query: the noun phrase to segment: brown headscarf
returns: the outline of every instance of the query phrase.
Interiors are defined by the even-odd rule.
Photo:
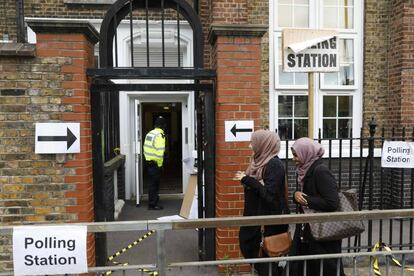
[[[298,175],[298,181],[303,190],[304,179],[306,174],[308,170],[314,162],[322,157],[325,151],[321,144],[318,143],[309,138],[304,137],[299,139],[293,144],[291,148],[295,151],[300,161],[300,163],[297,167],[296,171]]]
[[[280,139],[277,133],[267,130],[258,130],[253,133],[251,139],[251,144],[253,152],[252,160],[248,167],[246,171],[246,175],[253,177],[260,181],[262,178],[264,168],[268,161],[274,157],[279,153],[280,149]]]

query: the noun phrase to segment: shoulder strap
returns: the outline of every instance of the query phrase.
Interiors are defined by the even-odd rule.
[[[288,208],[289,204],[288,203],[288,177],[289,176],[285,175],[285,194],[284,192],[285,204],[287,206],[284,206]]]

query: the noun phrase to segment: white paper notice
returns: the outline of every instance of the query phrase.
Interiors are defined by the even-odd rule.
[[[384,141],[382,153],[381,164],[382,167],[399,168],[414,168],[414,142],[392,141]]]
[[[87,226],[20,226],[13,228],[13,253],[14,275],[41,275],[87,273],[87,259],[86,248]]]

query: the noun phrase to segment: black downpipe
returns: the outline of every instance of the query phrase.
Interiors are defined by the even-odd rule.
[[[197,14],[199,14],[199,1],[198,0],[194,0],[194,9]]]
[[[16,0],[16,13],[17,33],[17,42],[20,43],[25,43],[26,41],[25,31],[24,16],[24,0]]]

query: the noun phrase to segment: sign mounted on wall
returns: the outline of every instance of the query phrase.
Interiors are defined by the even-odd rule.
[[[394,141],[384,141],[382,152],[381,161],[381,167],[400,168],[414,168],[414,142]]]
[[[335,72],[339,71],[339,49],[338,36],[337,32],[328,30],[300,29],[283,29],[283,36],[282,47],[283,51],[283,68],[284,72]]]
[[[86,248],[87,226],[19,226],[13,228],[13,262],[15,275],[42,275],[87,273],[87,257]]]
[[[254,130],[254,121],[225,121],[225,141],[228,142],[249,141],[251,140],[251,136]]]
[[[72,153],[80,153],[80,123],[36,123],[35,130],[35,153],[40,154]]]

